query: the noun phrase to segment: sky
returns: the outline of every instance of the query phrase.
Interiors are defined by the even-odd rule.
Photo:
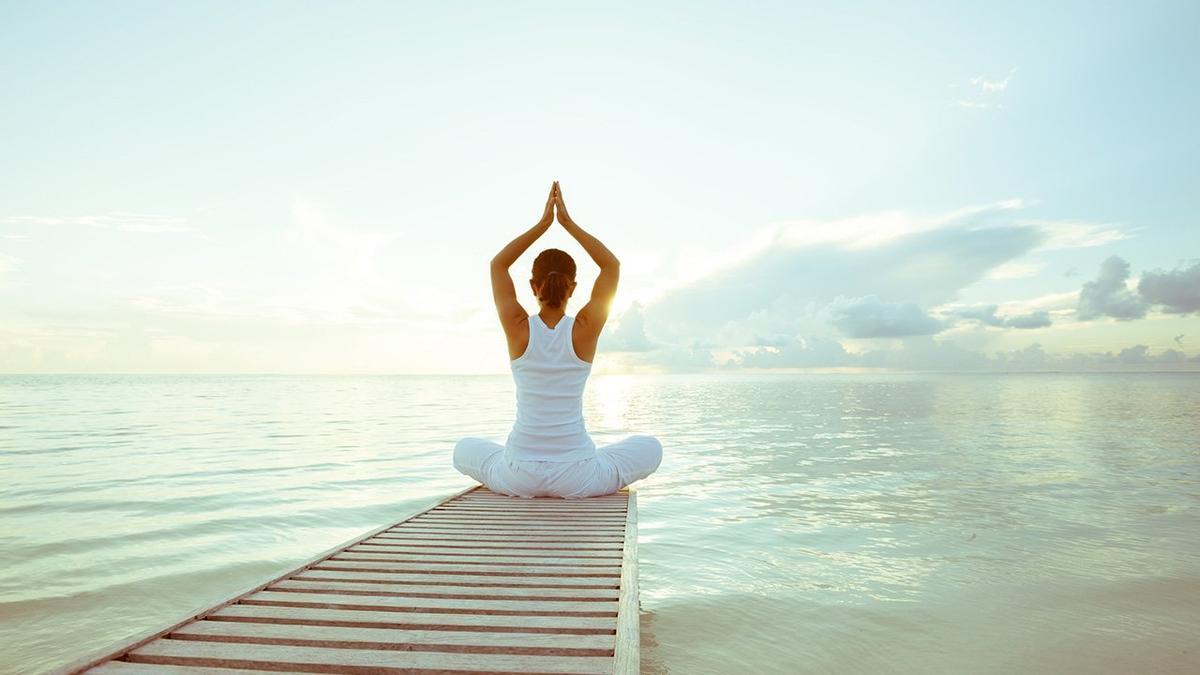
[[[508,352],[491,297],[488,262],[506,243],[538,221],[551,181],[559,180],[573,218],[621,259],[621,281],[592,372],[714,372],[769,369],[1028,370],[1200,370],[1200,124],[1200,4],[1192,2],[1106,3],[596,3],[0,2],[0,373],[505,373]],[[570,252],[580,267],[571,315],[587,299],[598,268],[564,229],[556,225],[511,268],[521,303],[532,314],[538,308],[527,281],[534,255],[550,246]]]

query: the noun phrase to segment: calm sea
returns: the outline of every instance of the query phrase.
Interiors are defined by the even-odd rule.
[[[584,401],[588,426],[598,443],[644,432],[661,438],[666,456],[657,474],[638,484],[643,663],[650,673],[1117,673],[1200,672],[1200,376],[1183,374],[609,376],[592,378]],[[450,451],[459,436],[478,435],[504,441],[514,407],[511,377],[506,376],[1,376],[0,384],[0,671],[41,672],[135,632],[159,626],[284,571],[323,551],[472,483],[450,467]]]

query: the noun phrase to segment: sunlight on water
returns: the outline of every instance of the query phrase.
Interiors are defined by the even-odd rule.
[[[798,672],[1195,672],[1200,666],[1200,530],[1196,507],[1200,496],[1200,380],[1190,375],[966,375],[594,376],[584,402],[589,428],[600,445],[636,432],[657,435],[666,449],[659,472],[638,485],[644,668],[653,673]],[[133,633],[166,624],[470,484],[448,462],[453,443],[466,434],[505,439],[514,407],[510,377],[442,377],[0,376],[0,671],[40,672]]]

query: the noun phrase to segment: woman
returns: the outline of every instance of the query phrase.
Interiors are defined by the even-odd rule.
[[[552,187],[540,222],[505,246],[490,262],[494,301],[505,333],[516,388],[517,416],[505,446],[483,438],[467,437],[457,443],[453,457],[455,468],[499,493],[524,497],[550,496],[577,498],[609,494],[656,471],[662,459],[662,445],[652,436],[634,435],[614,444],[598,448],[587,433],[582,413],[582,395],[601,333],[618,286],[619,261],[599,240],[582,230],[568,215],[557,180]],[[575,289],[576,264],[569,254],[558,249],[545,249],[535,258],[530,283],[541,310],[531,316],[519,304],[508,269],[552,224],[556,216],[559,222],[581,245],[601,269],[588,303],[573,317],[565,314],[566,304]]]

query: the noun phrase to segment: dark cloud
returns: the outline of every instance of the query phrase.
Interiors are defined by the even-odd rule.
[[[848,300],[840,297],[829,306],[830,322],[847,337],[857,338],[902,337],[933,334],[945,329],[946,323],[930,316],[916,304],[885,302],[873,295]]]
[[[1047,311],[1035,311],[1027,314],[1014,316],[1006,319],[1003,324],[1007,327],[1019,329],[1031,329],[1047,327],[1053,324]]]
[[[1172,271],[1154,270],[1143,273],[1138,285],[1138,291],[1147,303],[1161,305],[1164,312],[1171,313],[1185,313],[1200,312],[1200,259],[1188,267],[1179,267]]]
[[[1126,287],[1126,281],[1129,277],[1129,264],[1118,256],[1111,256],[1102,263],[1098,277],[1094,281],[1086,282],[1081,289],[1077,309],[1078,318],[1086,320],[1107,316],[1121,320],[1139,319],[1145,316],[1147,309],[1147,302],[1139,295],[1129,291]]]

